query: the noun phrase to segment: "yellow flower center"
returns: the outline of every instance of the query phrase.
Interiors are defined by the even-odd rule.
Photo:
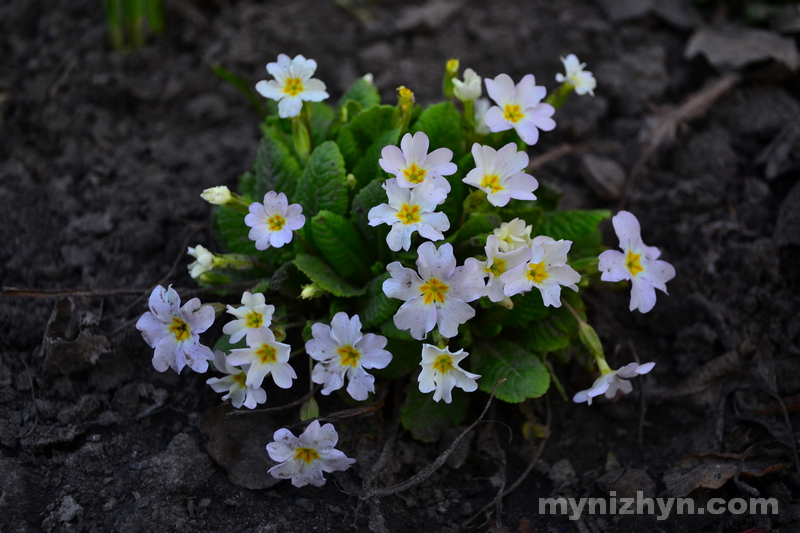
[[[645,269],[641,266],[641,254],[635,254],[629,250],[626,255],[625,265],[631,274],[634,278],[638,273]]]
[[[516,123],[524,117],[524,113],[521,112],[520,105],[516,104],[514,105],[506,104],[504,108],[504,117],[508,122]]]
[[[277,362],[276,351],[273,347],[265,343],[255,352],[256,355],[259,359],[262,364],[271,363]]]
[[[483,189],[488,189],[492,193],[496,193],[504,189],[500,184],[498,175],[487,175],[485,174],[480,184]]]
[[[400,220],[406,225],[417,223],[421,222],[420,211],[420,207],[417,205],[413,205],[403,204],[398,212],[396,216]]]
[[[421,183],[424,179],[428,170],[419,168],[416,163],[412,163],[409,167],[402,171],[407,180],[412,183],[417,184]]]
[[[428,282],[419,287],[423,297],[424,304],[430,304],[434,302],[444,303],[445,299],[445,294],[450,288],[435,278],[431,278]]]
[[[283,92],[293,97],[302,92],[304,88],[301,78],[287,78]]]
[[[285,218],[278,214],[273,215],[275,216],[270,217],[267,221],[270,231],[278,231],[282,230],[286,222]]]
[[[454,368],[451,356],[444,354],[437,357],[432,366],[436,370],[442,374],[445,374]]]
[[[506,261],[502,259],[497,258],[493,258],[492,264],[486,267],[485,270],[488,273],[492,274],[497,277],[504,273],[506,268]]]
[[[546,280],[549,276],[545,268],[544,262],[534,264],[532,263],[528,265],[526,273],[526,277],[535,284],[539,284]]]
[[[343,366],[350,366],[354,368],[358,367],[358,362],[361,354],[350,345],[346,345],[337,349],[337,351],[340,356],[340,364]]]
[[[188,324],[179,318],[175,317],[172,324],[169,329],[173,333],[175,337],[178,342],[188,340],[191,336],[191,332]]]
[[[248,314],[247,314],[245,318],[247,327],[256,329],[261,327],[263,323],[263,317],[258,311],[254,311]]]
[[[245,372],[241,372],[237,374],[234,374],[232,377],[234,382],[240,386],[241,387],[246,387],[246,380],[247,376]]]
[[[301,460],[308,464],[320,458],[320,456],[317,451],[312,448],[307,448],[303,447],[295,450],[294,460]]]

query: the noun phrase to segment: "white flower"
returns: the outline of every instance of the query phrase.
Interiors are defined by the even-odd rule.
[[[306,342],[306,350],[312,359],[319,361],[313,369],[311,378],[314,383],[323,384],[322,394],[327,395],[343,386],[345,374],[348,380],[347,391],[353,399],[360,401],[367,399],[370,392],[374,392],[374,377],[364,370],[373,368],[378,369],[385,368],[391,361],[393,355],[384,349],[388,340],[383,336],[372,334],[362,335],[360,318],[356,314],[351,320],[345,312],[339,312],[333,318],[330,326],[318,323],[312,325],[312,339]]]
[[[490,101],[486,98],[480,98],[475,101],[474,107],[475,119],[475,132],[481,135],[487,135],[491,133],[491,131],[485,122],[485,116],[491,106]]]
[[[217,350],[214,354],[215,355],[214,364],[217,370],[228,375],[221,378],[214,377],[207,380],[206,382],[217,393],[227,392],[221,399],[224,401],[230,399],[233,406],[238,409],[243,405],[249,409],[253,409],[259,404],[265,403],[267,398],[266,392],[261,388],[256,388],[246,385],[246,375],[249,365],[245,365],[242,370],[228,363],[225,356],[221,351]]]
[[[434,211],[437,206],[445,201],[447,194],[443,189],[437,187],[431,182],[425,182],[412,189],[403,188],[399,186],[396,179],[387,179],[383,186],[387,193],[388,204],[381,204],[372,208],[368,213],[369,225],[389,224],[392,228],[387,236],[387,244],[392,251],[409,250],[411,243],[411,235],[416,231],[423,237],[433,241],[444,239],[442,232],[448,230],[450,226],[449,218],[443,213]]]
[[[264,97],[278,101],[279,117],[284,118],[294,117],[300,113],[303,101],[319,102],[329,97],[324,82],[311,77],[317,68],[317,63],[298,54],[293,60],[284,54],[279,54],[277,63],[268,63],[266,70],[276,79],[267,81],[263,80],[258,82],[255,88]]]
[[[529,262],[501,275],[501,280],[505,285],[504,290],[506,297],[529,291],[534,287],[540,290],[545,306],[561,307],[561,302],[560,298],[561,286],[565,286],[575,291],[579,290],[576,283],[580,281],[580,274],[566,264],[568,252],[572,242],[567,240],[556,241],[548,236],[538,236],[533,240]]]
[[[265,296],[260,293],[252,294],[246,290],[242,296],[241,300],[242,306],[237,308],[230,305],[227,306],[227,312],[237,318],[229,322],[223,327],[223,333],[230,335],[230,343],[235,344],[246,335],[250,335],[252,332],[262,328],[269,328],[275,308],[271,305],[265,304]]]
[[[478,261],[469,262],[457,268],[452,245],[448,243],[444,244],[437,250],[433,243],[425,242],[418,249],[418,258],[416,262],[419,274],[413,270],[402,266],[400,262],[394,262],[388,265],[387,269],[392,276],[383,283],[383,291],[388,297],[406,300],[394,317],[394,323],[399,329],[408,330],[415,339],[422,340],[437,324],[441,335],[450,338],[457,336],[458,326],[464,323],[475,315],[475,310],[466,303],[476,300],[485,294],[485,287],[482,276],[478,273]]]
[[[231,193],[227,186],[220,186],[206,189],[201,194],[201,198],[210,203],[216,205],[226,205],[232,198]]]
[[[198,279],[202,274],[211,270],[215,267],[215,255],[204,247],[198,244],[196,247],[188,247],[187,254],[195,258],[196,260],[189,264],[188,267],[190,275],[193,279]]]
[[[533,192],[538,186],[538,181],[532,176],[523,172],[529,161],[528,155],[524,152],[518,152],[514,143],[509,143],[498,151],[489,146],[485,146],[475,143],[472,148],[472,153],[476,166],[462,181],[479,188],[487,194],[487,198],[492,205],[502,207],[508,204],[511,199],[528,200],[536,200]]]
[[[409,132],[402,138],[400,148],[390,145],[383,148],[381,154],[380,165],[387,173],[395,175],[399,186],[405,188],[412,188],[431,180],[436,187],[444,189],[445,193],[449,193],[451,189],[449,182],[442,176],[451,175],[457,171],[457,166],[451,162],[453,155],[452,150],[445,148],[440,148],[428,153],[429,140],[426,134],[420,131],[412,136]]]
[[[560,73],[556,74],[556,81],[560,83],[567,83],[574,87],[575,91],[578,95],[583,95],[588,93],[594,97],[593,91],[596,87],[596,80],[591,72],[582,70],[586,67],[586,63],[580,63],[577,57],[573,54],[569,54],[566,58],[560,58],[563,64],[566,72],[566,76]]]
[[[249,214],[244,217],[245,224],[252,228],[249,233],[249,239],[255,241],[255,247],[259,250],[265,250],[272,246],[278,248],[292,241],[293,231],[302,228],[305,222],[305,217],[302,213],[302,207],[298,204],[289,205],[285,194],[268,191],[264,197],[264,203],[253,202],[249,207]]]
[[[444,398],[445,403],[451,403],[452,399],[451,392],[455,386],[467,392],[474,392],[478,387],[476,379],[482,376],[465,371],[457,365],[469,354],[462,349],[452,354],[447,347],[441,349],[429,344],[423,344],[422,359],[420,363],[422,370],[418,378],[419,384],[419,390],[424,394],[435,390],[433,398],[437,403]]]
[[[274,433],[274,442],[268,444],[266,448],[272,460],[281,463],[268,470],[271,475],[280,479],[291,479],[292,485],[296,487],[302,487],[308,484],[319,487],[326,483],[323,472],[346,471],[356,460],[349,458],[342,452],[334,448],[338,440],[338,435],[330,422],[320,427],[319,420],[314,420],[299,437],[295,437],[293,433],[287,429],[280,429]]]
[[[633,363],[626,365],[615,371],[609,371],[600,376],[593,384],[592,388],[576,393],[572,400],[577,403],[587,402],[590,406],[593,398],[605,394],[606,398],[610,399],[616,396],[617,392],[620,391],[624,394],[632,392],[632,386],[628,379],[648,373],[656,364],[651,362],[640,365]]]
[[[474,101],[481,97],[482,94],[481,77],[477,75],[473,69],[467,68],[464,72],[464,82],[454,77],[452,80],[454,87],[454,95],[463,102]]]
[[[266,375],[271,374],[276,385],[284,389],[291,388],[292,380],[297,378],[295,371],[288,362],[290,355],[290,345],[276,342],[273,332],[266,327],[251,331],[247,336],[248,348],[233,349],[227,358],[227,362],[233,365],[251,365],[247,371],[246,385],[256,388],[261,386]]]
[[[519,84],[515,85],[512,79],[507,74],[500,74],[494,79],[485,79],[488,94],[497,105],[488,110],[485,117],[485,123],[492,132],[505,131],[514,128],[525,143],[532,146],[537,143],[539,136],[539,130],[550,131],[554,129],[556,125],[552,117],[555,112],[553,106],[540,102],[546,95],[546,89],[541,86],[536,86],[534,76],[530,74],[523,77]]]
[[[526,224],[523,219],[516,218],[508,222],[502,223],[500,227],[495,229],[493,232],[498,238],[498,249],[503,252],[510,252],[522,247],[530,247],[533,242],[531,236],[532,226]]]
[[[658,259],[660,252],[657,247],[649,247],[642,242],[640,224],[634,215],[626,211],[621,211],[611,219],[620,243],[620,248],[624,251],[608,250],[600,254],[598,268],[602,273],[600,280],[614,282],[631,279],[632,286],[630,310],[638,309],[643,313],[649,312],[654,306],[656,301],[655,288],[667,293],[666,283],[675,277],[675,268],[669,263]]]
[[[479,267],[479,271],[484,277],[488,275],[488,280],[486,284],[487,293],[486,294],[492,302],[499,302],[505,299],[504,288],[504,284],[501,275],[525,263],[530,257],[530,249],[526,247],[522,247],[510,252],[504,252],[499,249],[499,241],[497,235],[489,235],[486,240],[485,251],[488,260],[478,262]],[[476,260],[468,257],[467,262]]]
[[[214,309],[210,306],[202,306],[198,298],[191,299],[184,306],[180,308],[180,297],[171,286],[166,289],[159,285],[152,292],[149,299],[149,311],[144,313],[136,323],[136,328],[141,331],[144,339],[155,350],[152,363],[156,371],[163,372],[170,368],[179,373],[186,366],[199,373],[204,373],[208,368],[208,361],[215,359],[212,350],[200,343],[199,334],[204,332],[213,324],[215,316]]]

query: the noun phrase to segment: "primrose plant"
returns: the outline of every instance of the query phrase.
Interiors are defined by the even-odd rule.
[[[315,61],[282,55],[266,67],[272,78],[255,87],[274,107],[262,126],[263,136],[253,169],[240,177],[237,193],[223,186],[206,189],[200,196],[216,206],[212,224],[223,253],[213,252],[200,245],[190,248],[190,273],[200,284],[230,296],[232,287],[245,287],[238,304],[226,306],[230,318],[213,350],[200,344],[199,336],[213,324],[215,308],[192,299],[182,307],[175,289],[158,287],[150,297],[150,308],[136,325],[154,351],[155,370],[215,370],[207,383],[235,408],[253,409],[270,402],[267,392],[274,385],[308,398],[300,409],[301,420],[313,420],[299,437],[287,429],[279,429],[266,450],[276,465],[270,473],[297,486],[324,484],[323,473],[346,469],[355,461],[334,448],[339,438],[332,424],[319,425],[315,392],[363,403],[386,389],[390,380],[411,381],[401,415],[402,424],[415,438],[430,441],[464,418],[470,399],[478,389],[510,404],[542,396],[553,383],[565,394],[545,361],[563,362],[572,356],[596,365],[600,375],[590,389],[575,393],[575,403],[632,391],[631,378],[649,372],[655,364],[630,363],[615,371],[607,364],[598,335],[586,320],[582,291],[592,282],[631,282],[631,310],[648,313],[676,271],[659,257],[659,249],[644,245],[636,216],[621,210],[612,220],[622,251],[604,249],[597,225],[611,214],[604,210],[559,210],[559,191],[529,175],[527,148],[556,126],[555,113],[572,92],[594,95],[595,79],[572,54],[563,60],[566,72],[555,77],[561,84],[549,95],[530,73],[517,82],[505,73],[484,81],[490,101],[482,98],[482,79],[470,68],[458,79],[459,62],[451,59],[445,68],[444,101],[421,109],[409,88],[399,87],[396,105],[382,104],[369,75],[356,81],[334,105],[326,104],[326,85],[315,77]]]

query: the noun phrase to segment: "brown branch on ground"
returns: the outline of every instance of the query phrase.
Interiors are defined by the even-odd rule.
[[[583,144],[572,144],[566,143],[556,147],[543,154],[531,159],[528,166],[528,170],[536,170],[549,163],[568,155],[579,152],[594,151],[618,151],[622,148],[616,143],[598,142],[591,142]]]
[[[421,483],[441,467],[456,448],[464,436],[470,432],[478,423],[482,421],[491,404],[498,386],[507,380],[501,378],[495,385],[489,399],[486,404],[480,416],[454,440],[450,447],[446,450],[432,463],[410,478],[403,482],[384,488],[364,488],[356,494],[359,500],[363,501],[397,494],[413,487]]]
[[[537,449],[528,465],[521,475],[501,494],[500,498],[504,498],[514,491],[525,480],[537,463],[542,453],[551,433],[552,414],[549,396],[545,396],[545,400],[547,413],[544,436],[541,441]],[[496,504],[496,500],[491,501],[475,514],[461,524],[462,529],[470,525],[476,518],[484,513],[489,509]]]
[[[643,151],[635,163],[623,187],[618,206],[618,210],[624,209],[635,181],[658,150],[665,142],[674,139],[678,128],[682,124],[704,116],[715,102],[737,85],[743,77],[737,72],[732,72],[714,81],[698,92],[689,96],[687,100],[677,108],[671,109],[658,117],[657,123],[646,130],[642,137]]]

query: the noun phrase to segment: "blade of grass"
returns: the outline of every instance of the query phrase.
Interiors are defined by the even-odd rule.
[[[110,40],[112,45],[116,50],[120,50],[124,48],[124,30],[122,25],[120,0],[104,0],[103,3],[106,17],[106,21]]]
[[[144,23],[145,17],[145,0],[123,0],[123,16],[125,25],[127,29],[127,39],[131,47],[135,49],[143,46],[145,41]]]
[[[248,82],[224,68],[220,66],[211,66],[212,71],[219,77],[230,84],[242,93],[256,110],[261,118],[266,117],[267,113],[262,99],[250,86]]]
[[[155,34],[160,34],[164,32],[166,28],[166,18],[165,13],[164,0],[146,0],[146,14],[150,30]]]

